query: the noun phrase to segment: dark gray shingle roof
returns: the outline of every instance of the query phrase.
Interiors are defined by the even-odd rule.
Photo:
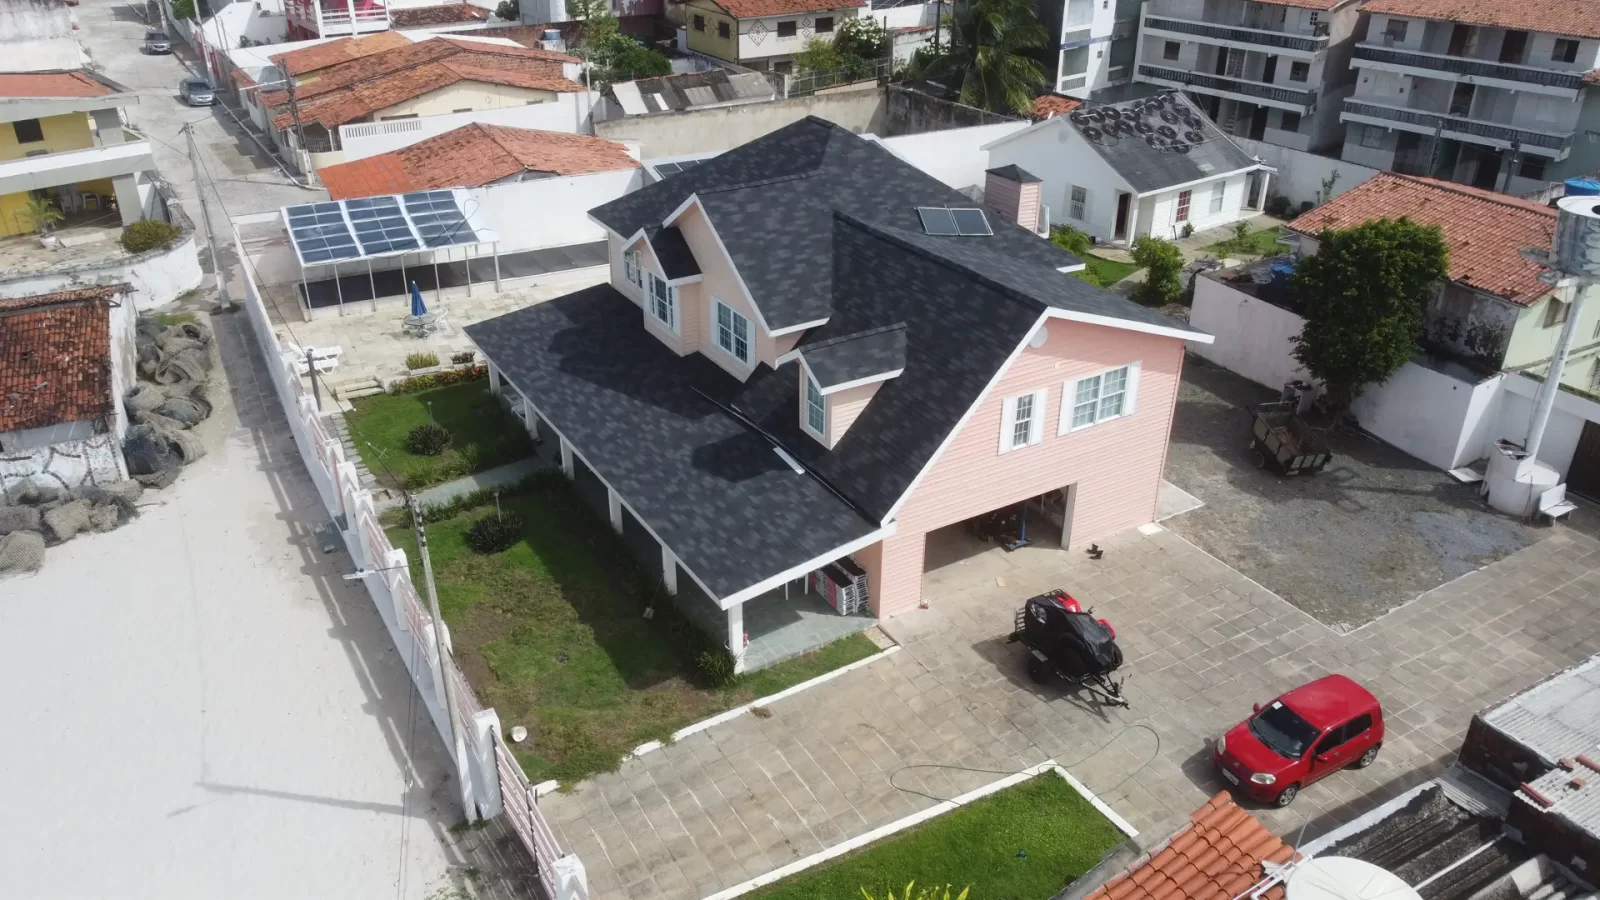
[[[826,340],[808,343],[800,353],[821,389],[904,369],[906,357],[906,328],[902,322],[892,325]]]
[[[680,230],[675,226],[657,229],[652,233],[647,230],[648,240],[662,267],[664,276],[670,280],[701,274],[701,270]]]
[[[1038,183],[1043,181],[1015,164],[1011,164],[986,170],[987,174],[992,174],[1005,179],[1020,183]]]

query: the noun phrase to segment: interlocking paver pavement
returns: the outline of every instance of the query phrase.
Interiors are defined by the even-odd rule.
[[[980,553],[928,574],[925,589],[931,607],[885,623],[903,651],[771,706],[772,718],[745,716],[638,759],[543,802],[563,841],[582,856],[595,897],[696,899],[1049,757],[1065,765],[1145,834],[1158,840],[1221,786],[1209,767],[1210,739],[1249,711],[1250,704],[1329,671],[1346,671],[1374,689],[1389,714],[1389,736],[1377,763],[1367,770],[1342,772],[1307,789],[1290,809],[1257,812],[1276,832],[1316,834],[1434,775],[1451,760],[1474,711],[1600,648],[1600,541],[1559,529],[1535,545],[1430,592],[1354,633],[1340,635],[1167,530],[1148,536],[1132,531],[1108,542],[1102,561],[1049,549]],[[1036,687],[1025,675],[1021,649],[1005,643],[1014,609],[1027,595],[1064,586],[1118,627],[1132,709],[1103,710],[1055,685]]]

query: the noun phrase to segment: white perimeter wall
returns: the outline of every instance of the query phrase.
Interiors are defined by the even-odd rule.
[[[1324,202],[1332,197],[1319,198],[1323,180],[1334,172],[1340,173],[1331,196],[1336,196],[1363,183],[1378,173],[1379,169],[1266,142],[1235,137],[1234,141],[1251,154],[1259,157],[1267,164],[1278,170],[1269,186],[1269,194],[1286,196],[1296,211],[1302,202]]]
[[[348,124],[339,127],[343,149],[343,161],[348,162],[399,149],[468,124],[479,123],[557,132],[592,134],[592,109],[601,100],[598,93],[573,92],[558,94],[555,101],[499,109],[437,115],[386,122]]]
[[[1600,404],[1560,390],[1537,457],[1565,477],[1586,421],[1600,422]],[[1525,438],[1533,410],[1533,399],[1541,383],[1524,375],[1507,373],[1500,397],[1498,416],[1499,433],[1490,435],[1484,449],[1485,454],[1494,439],[1500,437],[1521,441]]]
[[[605,240],[605,230],[586,216],[589,210],[638,189],[643,185],[643,168],[587,175],[491,185],[469,190],[469,202],[480,203],[479,213],[484,224],[498,233],[500,253]]]
[[[880,143],[902,159],[949,186],[958,189],[984,185],[990,155],[985,146],[1007,135],[1026,129],[1032,123],[1017,121],[878,139]]]
[[[1191,344],[1190,351],[1218,365],[1275,390],[1292,380],[1309,379],[1309,375],[1292,355],[1293,345],[1290,339],[1302,330],[1304,320],[1294,313],[1251,296],[1203,274],[1195,280],[1195,289],[1190,319],[1193,327],[1216,336],[1213,344]]]
[[[1369,385],[1351,407],[1362,427],[1390,444],[1431,465],[1444,469],[1455,468],[1485,456],[1487,443],[1498,437],[1498,400],[1504,375],[1497,375],[1477,383],[1467,382],[1411,361],[1380,385]]]
[[[115,260],[103,265],[74,267],[70,271],[27,275],[0,281],[0,297],[19,297],[97,284],[128,283],[134,287],[133,300],[138,311],[145,311],[171,302],[183,293],[200,286],[203,276],[199,263],[195,233],[190,229],[166,251],[120,261]]]

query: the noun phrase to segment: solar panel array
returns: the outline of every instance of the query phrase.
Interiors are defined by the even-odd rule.
[[[455,192],[444,190],[296,205],[283,210],[289,231],[303,264],[321,264],[479,242],[479,235],[464,215]]]
[[[657,164],[655,167],[656,171],[663,177],[680,173],[696,166],[700,164],[703,160],[685,160],[683,161]]]
[[[918,207],[917,211],[926,234],[940,236],[986,236],[994,234],[983,210],[976,208],[954,208]]]

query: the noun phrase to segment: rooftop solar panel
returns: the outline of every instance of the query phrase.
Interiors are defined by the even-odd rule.
[[[302,264],[317,264],[480,242],[480,237],[463,211],[457,194],[452,191],[426,191],[400,195],[381,196],[297,205],[281,210]]]
[[[950,209],[940,208],[917,208],[925,234],[934,235],[956,235],[960,233]]]
[[[994,234],[983,210],[976,208],[959,208],[950,210],[960,234],[966,236],[985,236]]]

